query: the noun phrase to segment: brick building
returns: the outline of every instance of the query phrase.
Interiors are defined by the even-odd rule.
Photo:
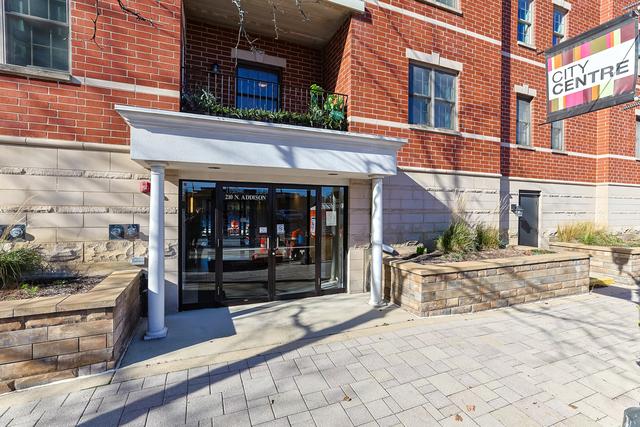
[[[57,263],[74,268],[94,268],[149,255],[151,294],[164,301],[169,311],[217,304],[366,290],[370,281],[379,283],[380,232],[390,245],[414,239],[428,243],[450,223],[452,210],[462,210],[473,220],[498,225],[511,241],[543,246],[559,224],[579,220],[596,221],[618,230],[640,227],[640,166],[636,141],[636,112],[615,107],[550,125],[545,122],[545,63],[540,52],[565,37],[572,37],[623,13],[625,3],[608,0],[487,0],[322,0],[304,5],[305,20],[293,1],[278,2],[275,11],[256,0],[244,1],[247,36],[238,32],[238,12],[230,0],[134,0],[127,4],[145,19],[123,12],[115,0],[100,1],[96,30],[94,0],[2,0],[4,12],[0,61],[0,224],[25,223],[27,239],[40,245]],[[528,223],[524,225],[510,210],[513,204],[523,205]],[[161,323],[152,331],[162,336]],[[373,259],[366,250],[372,241]]]

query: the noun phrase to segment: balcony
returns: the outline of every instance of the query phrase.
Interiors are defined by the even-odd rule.
[[[239,75],[225,74],[216,69],[205,73],[205,79],[201,78],[194,82],[186,82],[182,95],[181,110],[185,112],[239,119],[319,128],[344,131],[348,131],[347,118],[348,95],[327,91],[318,85],[302,86],[283,84],[272,74],[265,73],[264,78],[243,77]]]

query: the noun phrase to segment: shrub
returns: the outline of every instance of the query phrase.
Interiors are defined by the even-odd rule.
[[[581,243],[587,245],[607,246],[624,244],[624,241],[619,237],[607,231],[605,227],[599,226],[591,222],[578,222],[565,225],[559,226],[557,230],[556,237],[559,241],[568,242]]]
[[[474,251],[476,248],[476,238],[474,229],[470,227],[467,223],[461,220],[455,220],[436,241],[436,247],[444,253],[464,253]]]
[[[33,272],[42,268],[43,264],[43,259],[38,250],[34,248],[24,247],[0,251],[0,287],[2,288],[15,286],[20,278],[25,274]]]
[[[497,227],[485,225],[481,223],[475,226],[476,244],[476,248],[481,251],[484,250],[498,249],[501,244],[499,231]]]

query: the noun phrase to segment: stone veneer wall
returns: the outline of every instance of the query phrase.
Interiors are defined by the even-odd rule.
[[[549,247],[556,250],[570,251],[576,253],[590,256],[590,270],[592,274],[599,276],[604,276],[609,277],[622,284],[632,285],[636,285],[640,284],[640,248],[611,247],[591,246],[579,244],[560,242],[552,242]]]
[[[140,316],[139,286],[141,273],[138,269],[112,273],[89,292],[67,296],[42,297],[24,300],[0,301],[0,392],[23,388],[71,377],[97,373],[113,368],[121,356]]]
[[[589,283],[589,257],[581,254],[558,253],[554,254],[527,256],[481,261],[423,265],[406,260],[391,258],[385,259],[384,275],[385,281],[385,296],[406,310],[419,316],[432,316],[473,312],[528,302],[546,298],[587,292]]]

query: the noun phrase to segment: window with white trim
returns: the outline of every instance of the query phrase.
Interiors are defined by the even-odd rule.
[[[456,94],[457,76],[456,72],[414,64],[410,64],[409,99],[409,123],[444,129],[455,130],[457,121],[456,106]]]
[[[3,12],[2,21],[2,33],[0,37],[2,57],[0,62],[4,64],[62,71],[69,71],[69,17],[67,0],[0,0]]]
[[[526,146],[531,146],[531,98],[522,96],[517,96],[516,117],[516,144]]]
[[[561,42],[565,38],[566,34],[566,20],[567,12],[565,9],[555,6],[553,12],[553,31],[552,44],[555,45]]]
[[[458,6],[458,0],[432,0],[435,2],[446,6],[452,8],[457,8]]]
[[[533,7],[533,0],[518,0],[518,14],[517,37],[518,41],[529,45],[533,45]]]
[[[551,123],[551,149],[563,151],[564,149],[564,121],[560,120]]]

